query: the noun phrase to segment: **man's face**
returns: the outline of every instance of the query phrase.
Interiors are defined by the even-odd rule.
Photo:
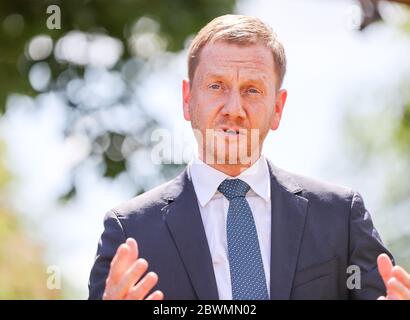
[[[199,145],[199,152],[203,159],[207,157],[205,162],[213,161],[226,164],[238,164],[231,161],[243,162],[244,156],[255,159],[259,158],[263,142],[270,129],[274,130],[278,128],[283,108],[286,98],[286,90],[277,90],[278,81],[275,71],[273,56],[271,50],[260,44],[241,46],[220,41],[205,46],[202,50],[197,68],[191,84],[185,79],[183,83],[184,118],[190,121]]]

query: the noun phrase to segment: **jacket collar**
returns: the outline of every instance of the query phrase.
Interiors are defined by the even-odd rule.
[[[308,200],[300,195],[302,188],[294,179],[291,174],[275,166],[268,160],[270,178],[271,206],[271,256],[270,295],[271,299],[290,299],[291,290],[305,224],[308,204]],[[189,171],[186,167],[185,170],[169,184],[163,196],[167,203],[163,210],[166,222],[198,298],[202,300],[211,300],[218,299],[218,292],[209,248],[198,205],[198,202]]]

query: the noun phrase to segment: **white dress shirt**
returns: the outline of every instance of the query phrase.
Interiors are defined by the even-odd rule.
[[[224,173],[217,170],[206,164],[197,157],[194,157],[189,164],[188,168],[197,197],[201,216],[210,250],[218,290],[219,298],[225,300],[232,300],[232,291],[228,256],[226,224],[229,202],[217,189],[221,182],[227,179],[237,178],[246,182],[251,188],[246,197],[252,211],[255,222],[263,264],[267,285],[268,293],[270,293],[270,259],[271,237],[271,210],[270,187],[270,179],[269,170],[264,156],[261,156],[251,167],[244,171],[239,176],[233,177],[229,176]]]

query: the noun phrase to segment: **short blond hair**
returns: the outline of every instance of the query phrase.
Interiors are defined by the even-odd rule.
[[[233,15],[229,14],[215,18],[202,28],[191,42],[188,53],[188,76],[191,83],[192,83],[199,61],[201,51],[206,44],[218,41],[223,41],[243,46],[251,45],[260,43],[271,49],[278,78],[278,85],[281,86],[286,72],[286,58],[284,48],[282,44],[278,39],[276,33],[266,24],[256,17],[240,15]]]

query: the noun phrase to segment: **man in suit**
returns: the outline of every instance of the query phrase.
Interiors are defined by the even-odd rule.
[[[188,69],[189,79],[182,81],[184,119],[190,121],[198,142],[198,153],[181,174],[172,180],[130,200],[107,213],[89,284],[89,299],[343,299],[410,299],[410,276],[402,267],[392,265],[393,258],[383,244],[374,226],[360,194],[349,189],[287,172],[275,166],[261,154],[262,144],[269,131],[278,129],[287,94],[286,90],[281,87],[286,68],[286,60],[283,47],[271,29],[257,18],[237,15],[227,15],[216,18],[203,28],[194,39],[189,50]]]

